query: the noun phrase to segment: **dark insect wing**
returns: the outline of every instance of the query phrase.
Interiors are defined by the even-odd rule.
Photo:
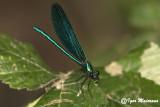
[[[84,53],[80,45],[78,40],[77,39],[72,27],[63,10],[58,4],[54,4],[52,7],[52,19],[56,34],[57,34],[62,43],[70,53],[74,56],[80,61],[82,62],[82,63],[86,61],[86,58]]]
[[[70,54],[57,43],[53,38],[41,29],[39,27],[35,26],[33,26],[33,29],[41,34],[41,36],[42,36],[46,39],[48,40],[59,49],[60,49],[62,53],[63,53],[71,59],[76,62],[80,65],[82,65],[82,63],[78,60],[76,60],[78,59],[74,57]]]

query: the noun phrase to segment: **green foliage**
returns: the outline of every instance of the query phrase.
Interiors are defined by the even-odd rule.
[[[126,35],[127,39],[123,41],[123,40],[118,42],[115,46],[115,44],[111,46],[113,47],[108,48],[104,51],[97,55],[95,61],[94,61],[96,65],[102,65],[106,64],[110,61],[114,59],[118,56],[124,55],[124,53],[138,46],[139,46],[146,41],[153,41],[157,43],[158,44],[160,44],[160,21],[160,1],[158,0],[129,0],[129,3],[128,0],[117,0],[116,3],[118,14],[120,17],[123,23],[125,31],[127,31],[123,34]]]
[[[160,50],[159,46],[153,43],[145,43],[137,48],[131,51],[125,56],[116,61],[110,62],[112,63],[104,67],[100,67],[94,68],[100,71],[100,80],[96,84],[92,79],[89,88],[88,86],[89,80],[85,83],[81,91],[81,84],[84,79],[84,77],[78,81],[77,80],[84,73],[80,70],[72,71],[65,73],[59,73],[55,75],[48,68],[43,62],[30,44],[22,43],[9,37],[4,36],[0,36],[0,80],[7,84],[12,88],[19,89],[25,88],[31,90],[40,88],[49,85],[46,88],[46,92],[36,100],[26,106],[31,107],[104,107],[108,106],[113,107],[129,107],[127,106],[136,107],[156,107],[160,106],[160,103],[132,103],[127,100],[126,104],[122,104],[121,100],[123,98],[135,100],[139,98],[155,100],[160,100],[160,88],[158,80],[159,73],[156,71],[159,71],[160,59]],[[149,77],[146,73],[148,73],[148,69],[152,71],[153,75]],[[157,62],[154,65],[149,62]]]
[[[41,88],[45,88],[46,92],[34,101],[27,105],[27,107],[149,107],[160,107],[160,73],[160,47],[156,43],[152,42],[146,42],[143,44],[141,43],[147,40],[159,42],[159,38],[160,32],[159,33],[160,23],[160,4],[158,0],[131,0],[129,3],[128,0],[124,0],[122,1],[116,1],[121,4],[121,8],[123,12],[124,18],[130,28],[129,35],[134,35],[134,38],[130,40],[128,47],[137,47],[130,51],[125,55],[115,61],[111,61],[109,65],[104,66],[95,68],[95,69],[100,71],[100,80],[96,84],[93,80],[88,88],[89,80],[85,83],[81,91],[81,84],[84,79],[84,77],[78,81],[77,80],[84,73],[80,70],[76,70],[65,73],[58,73],[54,72],[46,65],[32,46],[31,44],[25,43],[20,42],[4,35],[0,35],[0,79],[4,84],[8,84],[10,88],[19,89],[35,90]],[[102,62],[109,62],[105,60],[117,52],[118,46],[108,52],[108,50],[102,55],[98,56],[96,63]],[[131,103],[129,99],[138,101],[139,98],[146,99],[155,100],[159,100],[159,103],[141,103],[136,102]],[[122,104],[122,98],[126,98],[126,104]]]
[[[38,99],[34,105],[32,103],[27,107],[104,107],[109,107],[107,106],[114,107],[129,107],[127,106],[136,107],[149,107],[147,106],[155,107],[160,105],[159,103],[148,104],[144,103],[135,103],[129,104],[129,101],[128,103],[123,105],[121,102],[121,99],[124,98],[136,99],[140,98],[149,99],[159,99],[160,97],[160,92],[159,94],[160,87],[152,82],[141,77],[138,73],[134,72],[131,72],[125,73],[121,75],[116,76],[112,76],[108,74],[101,68],[95,68],[101,71],[100,80],[98,85],[95,85],[93,82],[90,87],[89,86],[90,91],[87,90],[87,82],[85,85],[83,89],[84,93],[79,93],[80,91],[80,82],[67,82],[69,81],[74,78],[76,78],[75,79],[79,77],[79,73],[77,72],[73,72],[75,73],[71,74],[68,80],[61,84],[62,86],[63,87],[59,90],[53,89],[50,90],[39,98]]]
[[[141,59],[140,58],[144,52],[145,49],[149,47],[149,45],[146,41],[144,44],[136,48],[131,50],[128,54],[118,60],[118,63],[122,65],[124,70],[122,70],[126,72],[133,71],[137,71],[141,65]]]
[[[0,80],[2,80],[2,82],[8,84],[11,88],[20,89],[27,88],[25,89],[31,90],[40,88],[44,85],[50,80],[54,77],[54,76],[46,66],[37,53],[30,44],[25,44],[6,36],[2,35],[0,35]]]

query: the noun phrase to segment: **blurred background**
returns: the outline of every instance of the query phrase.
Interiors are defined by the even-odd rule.
[[[79,39],[81,44],[85,51],[90,61],[96,66],[101,66],[107,64],[112,60],[115,60],[121,56],[123,56],[131,49],[141,44],[145,41],[154,41],[158,43],[160,40],[160,1],[158,0],[99,0],[42,0],[16,0],[12,1],[6,0],[0,0],[0,34],[6,34],[24,42],[28,42],[32,43],[47,64],[52,68],[57,71],[65,71],[78,68],[76,64],[60,53],[57,48],[44,39],[41,38],[38,33],[33,30],[31,26],[36,25],[40,27],[50,34],[55,36],[54,37],[58,41],[55,35],[51,20],[51,13],[50,8],[53,3],[58,2],[62,6],[72,25]],[[18,91],[8,88],[8,86],[0,83],[0,107],[23,107],[29,102],[41,95],[45,90],[41,90],[29,92],[25,90]]]

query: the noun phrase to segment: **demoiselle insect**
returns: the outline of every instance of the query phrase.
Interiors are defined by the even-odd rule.
[[[58,5],[57,3],[53,5],[51,9],[51,14],[54,28],[55,28],[56,35],[57,35],[62,43],[66,49],[66,50],[58,43],[48,34],[38,27],[36,26],[33,27],[33,29],[41,34],[44,38],[48,40],[54,45],[64,54],[70,58],[71,60],[75,62],[81,66],[84,72],[85,76],[86,77],[82,83],[83,85],[87,79],[97,81],[99,78],[99,71],[95,71],[91,64],[86,57],[84,52],[76,36],[75,32],[74,32],[72,27],[69,21],[62,8],[59,4]]]

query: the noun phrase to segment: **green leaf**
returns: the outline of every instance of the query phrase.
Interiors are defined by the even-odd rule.
[[[26,43],[22,43],[7,36],[1,35],[0,36],[0,81],[1,79],[3,83],[7,84],[12,88],[18,89],[22,89],[27,88],[25,89],[31,90],[40,88],[53,78],[54,76],[41,59],[38,54],[32,46],[32,45]]]
[[[130,71],[137,71],[141,65],[141,63],[140,58],[146,48],[147,49],[149,47],[149,43],[147,42],[144,43],[140,46],[130,51],[129,52],[128,54],[118,60],[117,63],[121,64],[122,67],[123,65],[123,71],[127,72]]]
[[[136,107],[159,107],[160,103],[158,102],[152,103],[154,102],[142,103],[138,102],[138,99],[142,99],[147,100],[147,99],[156,101],[160,100],[160,96],[159,73],[158,74],[160,64],[159,62],[160,54],[160,50],[159,46],[154,43],[145,43],[139,47],[131,51],[125,56],[116,61],[114,61],[110,64],[104,67],[97,67],[94,69],[100,71],[100,79],[97,84],[93,80],[89,81],[90,80],[86,81],[82,88],[81,85],[85,78],[77,79],[85,74],[80,70],[72,71],[65,73],[61,73],[53,75],[50,70],[43,62],[38,55],[34,48],[29,44],[19,42],[9,37],[4,36],[0,36],[0,80],[7,84],[12,88],[19,89],[23,89],[25,88],[29,90],[37,89],[48,85],[44,94],[37,99],[31,103],[26,106],[31,107],[109,107]],[[126,102],[122,102],[125,98]],[[91,84],[88,86],[89,82]],[[123,105],[122,103],[127,103]]]
[[[159,94],[160,87],[149,80],[147,80],[143,78],[136,72],[130,72],[124,73],[121,75],[116,76],[112,76],[105,72],[104,68],[95,68],[101,71],[100,80],[98,84],[93,83],[93,80],[90,86],[88,91],[87,87],[87,83],[85,84],[83,89],[83,93],[80,93],[80,88],[81,84],[79,84],[83,81],[74,81],[74,79],[76,79],[80,76],[81,72],[82,71],[78,72],[77,71],[70,74],[67,80],[65,82],[61,77],[61,81],[56,81],[59,83],[55,86],[61,86],[60,90],[56,89],[52,89],[50,90],[40,97],[34,102],[29,104],[28,107],[109,107],[129,107],[127,106],[134,107],[149,107],[147,106],[153,107],[160,106],[160,103],[135,103],[129,104],[129,101],[128,103],[123,105],[121,102],[122,97],[123,98],[128,98],[137,100],[138,98],[149,99],[160,99],[160,92]],[[149,91],[152,90],[152,92]]]
[[[157,68],[158,66],[158,69],[154,69],[156,73],[152,73],[154,74],[151,76],[157,77],[157,81],[160,75],[158,72],[157,74],[160,65],[159,58],[159,52],[160,48],[154,44],[150,45],[146,42],[141,46],[129,52],[128,54],[117,61],[115,61],[105,67],[95,68],[95,69],[100,71],[100,80],[96,84],[93,80],[88,88],[88,85],[89,81],[86,82],[81,91],[81,83],[83,82],[84,78],[79,81],[75,81],[82,75],[82,71],[78,70],[79,71],[74,71],[62,74],[59,74],[59,80],[57,81],[51,86],[55,87],[49,90],[49,91],[45,93],[35,101],[34,102],[29,104],[28,107],[109,107],[136,107],[158,107],[160,106],[160,102],[157,102],[160,98],[160,85],[156,84],[157,83],[153,80],[148,78],[144,78],[144,77],[141,72],[145,72],[147,70],[153,70],[152,66]],[[138,102],[144,100],[142,101],[150,100],[154,100],[155,102],[150,102],[146,103]],[[153,56],[153,59],[149,60],[148,57],[151,58],[148,56]],[[150,61],[154,62],[155,61],[157,63],[152,64]],[[125,99],[126,102],[121,102]],[[147,64],[148,62],[150,65],[149,67]],[[146,69],[142,69],[144,68],[144,65]],[[122,103],[126,103],[127,104],[122,104]],[[153,75],[156,74],[158,75]],[[132,102],[135,101],[137,102]]]

